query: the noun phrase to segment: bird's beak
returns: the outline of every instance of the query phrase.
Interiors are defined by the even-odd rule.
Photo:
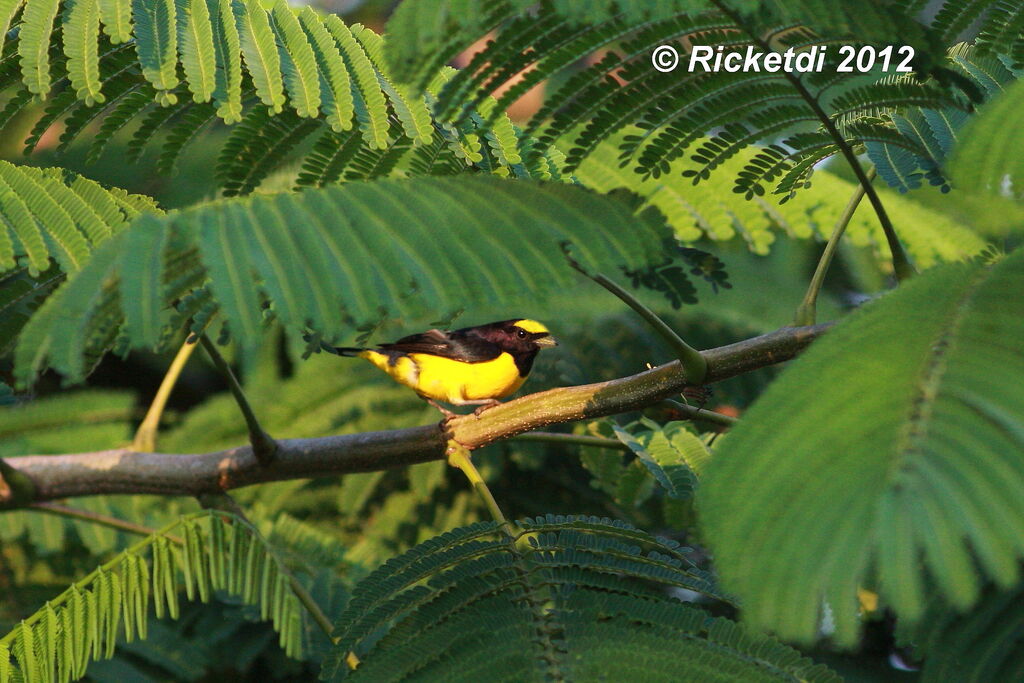
[[[558,346],[558,342],[553,336],[548,335],[537,339],[536,338],[535,342],[538,346],[545,347],[553,347]]]

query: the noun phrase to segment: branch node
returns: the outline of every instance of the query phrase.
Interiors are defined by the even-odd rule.
[[[4,509],[22,507],[32,502],[36,495],[36,487],[31,478],[11,466],[4,459],[0,458],[0,509]]]

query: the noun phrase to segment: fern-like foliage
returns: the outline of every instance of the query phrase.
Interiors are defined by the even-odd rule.
[[[0,423],[0,457],[30,453],[45,454],[63,452],[70,442],[84,450],[101,449],[122,441],[128,436],[131,423],[135,416],[134,398],[130,393],[105,390],[89,390],[20,403],[4,411]],[[7,519],[6,513],[1,519]]]
[[[571,242],[578,261],[595,270],[613,271],[623,266],[633,269],[664,262],[663,242],[670,234],[661,217],[649,211],[634,215],[632,204],[566,185],[500,181],[483,177],[464,180],[426,179],[356,183],[297,194],[213,203],[164,217],[145,215],[97,250],[85,268],[50,298],[21,334],[15,357],[21,379],[29,381],[46,361],[71,377],[82,378],[89,358],[112,346],[122,333],[121,347],[158,345],[200,306],[215,305],[234,338],[250,349],[259,341],[264,318],[272,315],[295,337],[310,329],[329,341],[393,315],[412,316],[501,300],[504,304],[573,285],[576,275],[566,262],[559,246]]]
[[[161,213],[154,202],[146,196],[130,194],[117,188],[106,188],[95,182],[59,168],[37,168],[18,166],[0,160],[0,355],[10,352],[20,331],[49,294],[71,274],[79,271],[98,245],[120,231],[140,213]]]
[[[761,14],[760,20],[810,25],[820,29],[859,35],[871,41],[896,43],[910,41],[925,41],[924,27],[914,21],[913,12],[919,8],[910,3],[904,6],[884,0],[872,0],[853,6],[821,0],[810,0],[798,3],[764,2],[757,0],[598,0],[580,4],[571,0],[548,0],[540,5],[544,13],[576,28],[616,19],[635,25],[672,19],[684,14],[694,15],[731,12],[747,20]],[[533,11],[538,4],[535,0],[505,0],[501,2],[474,0],[412,0],[401,5],[389,23],[389,31],[403,40],[393,47],[389,56],[396,77],[404,81],[412,81],[430,71],[431,64],[423,62],[426,56],[434,56],[441,63],[450,60],[470,36],[482,34],[499,27],[501,23]],[[967,12],[969,23],[993,2],[979,2]]]
[[[289,656],[301,657],[303,645],[302,634],[303,609],[290,584],[291,575],[257,530],[243,520],[224,512],[204,512],[184,517],[137,543],[66,590],[0,640],[0,682],[5,683],[16,680],[36,681],[77,680],[85,676],[90,661],[113,656],[119,636],[128,640],[146,638],[150,607],[157,618],[178,617],[181,588],[189,600],[209,601],[217,591],[223,591],[259,608],[261,618],[272,622],[279,635],[279,643]]]
[[[705,442],[687,428],[686,422],[671,422],[662,426],[647,418],[641,418],[638,428],[632,430],[614,426],[615,436],[632,451],[671,498],[685,499],[691,497],[697,486],[697,478],[711,455]]]
[[[343,179],[375,177],[392,173],[397,165],[410,174],[448,174],[469,168],[520,177],[560,177],[558,152],[522,159],[520,138],[503,112],[495,112],[493,99],[479,103],[473,120],[458,126],[435,123],[430,109],[437,89],[450,75],[451,69],[438,70],[424,95],[388,80],[381,36],[358,24],[348,26],[335,16],[322,17],[310,8],[293,9],[283,0],[266,4],[243,0],[85,0],[64,5],[46,0],[18,0],[10,6],[13,29],[0,52],[0,90],[14,90],[0,117],[0,127],[37,97],[50,98],[25,144],[29,152],[53,124],[64,123],[59,150],[64,150],[88,129],[92,135],[88,158],[95,161],[120,130],[136,125],[128,155],[135,160],[150,143],[160,145],[158,170],[168,173],[189,144],[216,120],[237,124],[223,149],[216,172],[227,195],[249,193],[311,136],[318,137],[313,149],[304,156],[297,184],[319,186]],[[496,122],[482,129],[483,118]]]
[[[992,197],[1024,202],[1024,141],[1016,118],[1024,104],[1024,84],[1016,81],[1005,93],[986,106],[965,132],[963,143],[956,149],[953,172],[966,189]]]
[[[820,160],[872,143],[893,145],[917,157],[928,157],[922,141],[902,133],[889,117],[910,108],[964,109],[981,94],[974,82],[947,62],[943,38],[948,27],[929,26],[916,20],[914,8],[882,0],[853,5],[829,2],[767,3],[721,0],[650,3],[588,3],[585,9],[558,2],[460,3],[413,0],[399,7],[389,25],[392,63],[396,76],[423,88],[437,62],[448,59],[490,31],[499,33],[441,90],[438,113],[442,120],[463,121],[472,105],[505,83],[510,87],[497,99],[500,110],[538,83],[593,55],[592,65],[565,78],[525,130],[539,139],[535,150],[544,150],[571,133],[566,168],[574,171],[599,144],[627,126],[638,124],[643,131],[624,140],[620,161],[645,177],[660,177],[686,155],[699,166],[684,173],[696,184],[705,181],[721,164],[758,141],[775,140],[734,175],[736,190],[749,198],[774,191],[788,197],[803,186],[808,173]],[[692,43],[742,51],[800,51],[831,44],[820,73],[796,74],[758,72],[720,73],[685,70]],[[835,43],[854,45],[910,44],[916,48],[919,79],[853,78],[834,72],[839,60]],[[973,18],[991,8],[988,18],[1011,34],[1017,11],[996,12],[1003,2],[976,2],[962,15]],[[680,55],[680,69],[662,74],[650,65],[651,52],[660,45],[673,46]],[[1002,39],[989,43],[990,51],[1008,47]],[[711,140],[699,141],[714,130]]]
[[[927,683],[940,683],[944,681],[993,681],[1018,679],[1024,665],[1024,651],[1020,648],[1021,626],[1024,616],[1020,613],[1024,607],[1024,585],[1009,591],[999,591],[989,587],[974,609],[966,615],[957,615],[938,601],[930,607],[921,623],[902,630],[902,638],[913,647],[915,655],[924,658],[921,679]]]
[[[957,143],[963,126],[974,118],[964,111],[955,107],[933,108],[911,107],[899,113],[891,112],[884,115],[904,138],[915,143],[913,149],[905,145],[879,141],[869,141],[864,145],[867,154],[884,180],[893,188],[903,192],[919,187],[925,181],[934,186],[940,186],[944,192],[951,189],[944,170],[947,160]],[[951,66],[976,84],[987,100],[1000,94],[1022,74],[1021,68],[1013,68],[1010,58],[991,54],[978,47],[961,44],[951,49],[949,57]]]
[[[722,173],[715,174],[695,187],[681,175],[674,174],[653,178],[643,178],[618,164],[616,149],[623,136],[619,135],[599,145],[582,163],[573,175],[586,186],[602,192],[624,187],[636,193],[664,214],[680,239],[689,242],[705,238],[720,241],[742,236],[753,253],[766,254],[774,243],[778,232],[801,239],[827,239],[856,185],[825,170],[815,171],[813,177],[816,192],[798,195],[781,205],[770,198],[753,197],[749,202],[733,191],[733,177],[766,148],[757,147],[722,164]],[[976,254],[984,248],[985,242],[972,229],[959,224],[940,212],[926,209],[882,188],[879,192],[909,252],[919,266],[926,267]],[[877,218],[867,205],[861,205],[849,222],[845,235],[852,244],[871,247],[880,255],[888,254],[888,247]],[[698,167],[694,162],[680,161],[675,165],[685,173]]]
[[[7,355],[13,348],[18,334],[43,301],[66,277],[59,266],[55,265],[36,276],[29,275],[28,267],[15,269],[0,277],[0,355]]]
[[[1023,513],[1024,394],[1019,384],[1005,380],[1024,372],[1024,354],[1018,340],[1024,335],[1024,302],[1016,294],[1024,284],[1024,251],[1019,250],[990,265],[979,262],[938,267],[849,317],[781,375],[715,452],[698,490],[698,509],[724,586],[741,596],[745,618],[755,627],[770,628],[782,637],[810,641],[816,636],[824,603],[829,606],[839,643],[855,643],[858,630],[857,588],[868,586],[898,615],[911,622],[922,619],[928,593],[940,595],[956,609],[965,610],[978,601],[984,576],[1006,590],[1020,581],[1024,542],[1016,529]],[[785,567],[768,561],[785,556]],[[807,388],[828,387],[827,393]]]
[[[688,549],[609,519],[551,516],[520,522],[521,532],[514,537],[503,534],[494,523],[482,523],[444,533],[391,560],[359,583],[337,625],[335,654],[324,663],[323,678],[351,680],[546,680],[550,677],[567,679],[759,681],[764,680],[837,681],[833,674],[767,637],[746,633],[735,624],[668,597],[667,588],[682,587],[722,599],[688,557]],[[354,670],[347,663],[350,651],[360,659]]]
[[[966,30],[972,30],[977,34],[976,43],[982,53],[1007,55],[1017,68],[1024,68],[1024,7],[1012,0],[974,0],[970,2],[959,2],[955,0],[945,0],[935,17],[934,28],[940,31],[946,40],[951,41]]]
[[[118,232],[142,212],[160,213],[154,202],[145,196],[131,194],[116,188],[106,188],[95,182],[59,168],[36,168],[14,165],[0,160],[0,275],[22,267],[29,276],[38,278],[56,262],[62,272],[69,274],[79,271],[94,248]]]

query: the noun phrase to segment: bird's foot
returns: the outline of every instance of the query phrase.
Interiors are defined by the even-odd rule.
[[[490,402],[482,405],[476,408],[473,412],[474,416],[475,416],[479,419],[482,413],[501,404],[501,402],[497,400],[493,400]]]
[[[458,417],[458,413],[449,410],[441,405],[436,401],[432,399],[426,398],[427,403],[441,412],[444,417],[443,423],[446,423],[456,417]]]

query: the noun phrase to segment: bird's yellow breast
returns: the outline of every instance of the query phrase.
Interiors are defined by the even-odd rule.
[[[521,376],[512,356],[505,351],[491,361],[470,363],[428,354],[414,353],[400,356],[392,364],[387,354],[369,350],[359,354],[400,383],[409,387],[425,397],[456,404],[469,400],[500,399],[512,394],[522,385],[526,378]]]

